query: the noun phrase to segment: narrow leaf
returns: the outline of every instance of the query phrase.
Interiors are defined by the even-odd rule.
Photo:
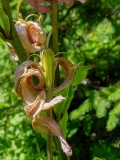
[[[92,68],[94,67],[92,66],[80,66],[76,73],[72,84],[73,84],[73,86],[80,84],[86,77],[87,75],[87,71]]]
[[[66,101],[61,102],[60,104],[58,104],[54,107],[54,111],[56,115],[58,120],[60,120],[62,112],[63,109],[66,102]],[[60,92],[60,96],[61,95],[66,98],[67,101],[69,89],[69,88],[68,86],[66,89]]]
[[[64,115],[67,111],[70,106],[70,104],[73,98],[74,94],[73,86],[71,85],[70,84],[69,89],[68,96],[64,105],[62,112],[62,116],[64,116]]]
[[[0,24],[4,30],[7,37],[8,38],[10,38],[10,25],[8,16],[4,13],[4,11],[0,6]]]
[[[62,118],[59,123],[60,125],[63,136],[66,138],[67,126],[68,117],[68,113],[66,112]]]

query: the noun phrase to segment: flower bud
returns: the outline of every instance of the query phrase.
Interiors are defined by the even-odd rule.
[[[53,85],[54,70],[54,51],[53,53],[52,49],[46,49],[42,51],[41,50],[40,56],[42,68],[42,72],[44,79],[45,84],[47,89],[51,89]]]
[[[23,46],[26,51],[27,54],[33,53],[41,50],[45,48],[46,35],[42,27],[38,23],[30,21],[26,22],[18,21],[17,22],[15,25],[16,29],[20,39]]]

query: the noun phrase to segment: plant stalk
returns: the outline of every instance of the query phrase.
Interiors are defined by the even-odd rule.
[[[58,24],[57,17],[57,5],[55,1],[56,0],[52,0],[52,28]],[[58,52],[58,29],[57,26],[52,35],[52,41],[53,43],[52,42],[53,46],[53,50],[56,55]]]
[[[53,160],[53,156],[52,147],[52,135],[48,135],[47,138],[47,150],[48,160]],[[46,93],[47,98],[47,102],[49,102],[52,98],[52,90],[47,90]],[[47,116],[51,118],[52,118],[52,109],[49,109],[47,112]]]
[[[9,0],[1,0],[3,9],[5,13],[9,18],[10,25],[11,39],[7,40],[10,42],[14,49],[18,57],[21,62],[25,61],[27,59],[27,55],[23,47],[19,38],[13,22],[12,14],[11,13],[10,4]]]
[[[55,0],[52,0],[52,28],[56,26],[57,24],[58,26],[57,13],[57,5]],[[52,35],[52,40],[53,50],[55,54],[57,54],[59,50],[58,47],[58,29],[57,26]],[[57,145],[57,147],[59,154],[61,160],[69,160],[69,157],[65,155],[65,154],[62,150],[60,143],[57,137],[53,137],[55,138],[55,141]],[[56,73],[57,72],[55,76],[56,79],[55,79],[57,87],[58,86],[60,82],[60,78],[59,69],[58,67],[57,69]]]

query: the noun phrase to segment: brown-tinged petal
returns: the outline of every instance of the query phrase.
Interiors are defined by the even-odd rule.
[[[55,66],[54,64],[55,68],[56,71],[56,68],[59,64],[61,66],[63,71],[65,75],[65,79],[63,83],[59,86],[53,89],[53,95],[54,95],[63,90],[70,85],[74,77],[74,67],[72,63],[68,60],[62,57],[58,58],[55,58]]]
[[[18,21],[15,25],[16,29],[22,44],[27,54],[33,53],[41,50],[45,47],[46,35],[43,29],[38,23],[30,21],[26,22],[26,23]]]
[[[38,93],[38,89],[39,91],[43,90],[44,85],[44,81],[40,71],[40,66],[36,63],[32,61],[26,61],[21,64],[21,65],[17,67],[15,74],[15,87],[16,91],[21,97],[24,103],[28,105],[29,103],[33,103],[37,97]],[[29,78],[33,76],[35,76],[39,78],[39,83],[40,81],[39,85],[34,87],[34,84],[31,85],[32,81],[30,84],[29,79]]]
[[[69,145],[63,137],[61,133],[59,125],[53,120],[45,115],[41,114],[39,115],[38,115],[33,119],[32,124],[33,128],[36,132],[41,133],[50,134],[58,137],[61,143],[61,146],[63,150],[67,156],[71,156],[72,155],[72,151],[70,146]]]
[[[72,154],[72,150],[63,137],[61,133],[59,125],[53,120],[45,115],[41,114],[41,111],[44,110],[48,109],[55,106],[56,104],[61,102],[61,101],[65,100],[65,98],[61,96],[58,96],[52,99],[50,102],[46,103],[46,95],[44,90],[42,89],[43,85],[42,81],[41,74],[40,66],[36,63],[31,61],[25,61],[17,68],[15,73],[16,77],[15,82],[15,87],[17,92],[20,96],[25,104],[26,105],[24,109],[29,118],[31,119],[33,128],[36,132],[42,133],[51,134],[58,137],[60,140],[63,151],[69,156]],[[36,89],[36,85],[35,88],[33,83],[31,86],[31,79],[30,77],[34,75],[37,76],[42,84],[40,87],[39,85],[39,89]]]
[[[45,32],[40,24],[37,23],[32,21],[28,21],[27,24],[26,28],[27,26],[27,33],[30,41],[33,46],[37,48],[35,49],[41,50],[45,48],[46,36]]]
[[[11,44],[7,42],[8,49],[11,55],[15,61],[18,61],[19,60],[17,55],[16,54],[14,49]]]
[[[15,24],[15,28],[16,28],[18,34],[22,44],[27,54],[33,53],[36,52],[36,49],[32,46],[28,37],[26,28],[26,24],[22,23],[24,24]]]
[[[42,110],[46,100],[46,96],[44,91],[41,91],[34,102],[32,103],[30,103],[24,107],[24,109],[26,113],[31,120],[33,119],[38,115],[39,115]]]
[[[41,111],[46,110],[47,110],[54,107],[56,104],[60,103],[65,100],[65,98],[61,96],[58,96],[54,98],[49,102],[45,103],[46,99],[45,91],[41,91],[34,102],[27,105],[26,105],[24,109],[26,113],[30,119],[35,119],[33,118],[37,116],[36,115],[40,114]]]
[[[40,66],[38,65],[39,64],[32,61],[25,61],[18,67],[17,68],[15,74],[15,87],[16,91],[20,96],[25,104],[26,105],[24,109],[25,109],[26,114],[31,118],[37,114],[41,112],[41,110],[45,110],[49,109],[53,107],[57,104],[65,100],[65,98],[61,96],[58,96],[54,98],[49,102],[46,103],[46,94],[44,90],[44,82],[40,69],[39,70]],[[36,76],[40,79],[40,83],[36,86],[32,83],[32,76]]]
[[[44,13],[50,12],[49,11],[51,10],[51,6],[50,5],[46,6],[41,4],[44,2],[51,2],[51,0],[25,0],[25,2],[27,2],[29,4],[39,12]]]

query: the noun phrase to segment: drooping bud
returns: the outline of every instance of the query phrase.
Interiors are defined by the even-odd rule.
[[[17,23],[15,25],[16,29],[20,39],[23,46],[26,51],[27,54],[33,53],[41,50],[45,48],[46,35],[42,27],[42,26],[35,22],[30,21],[26,22],[22,21],[17,21]]]

